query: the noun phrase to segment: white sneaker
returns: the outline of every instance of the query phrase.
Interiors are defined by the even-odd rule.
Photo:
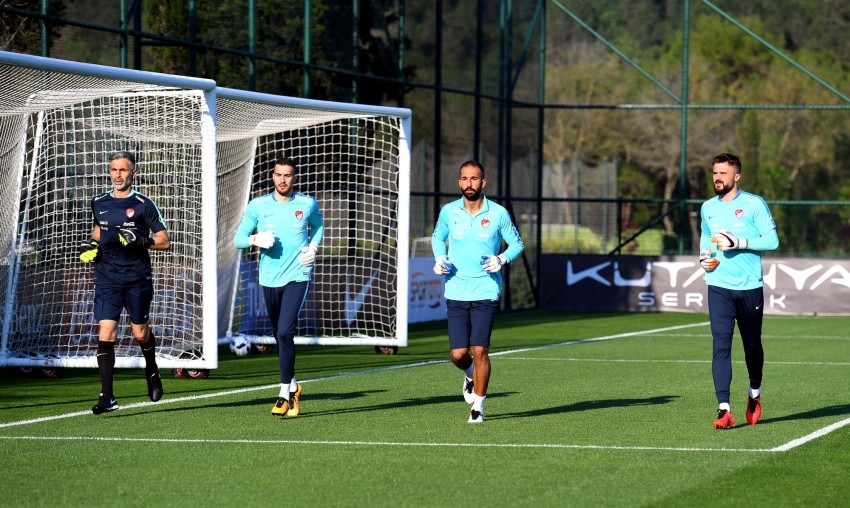
[[[470,412],[470,417],[469,415],[468,423],[480,423],[484,422],[483,411],[478,411],[474,409],[473,408]]]
[[[472,379],[468,379],[464,376],[463,386],[462,391],[464,399],[467,404],[472,404],[474,401],[474,384]]]

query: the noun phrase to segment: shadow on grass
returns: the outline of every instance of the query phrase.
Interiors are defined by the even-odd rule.
[[[194,405],[188,408],[182,408],[176,407],[157,411],[160,412],[189,411],[204,408],[229,408],[265,406],[271,408],[276,398],[276,392],[270,391],[268,396],[255,398],[250,400],[238,401],[200,405]],[[309,392],[309,399],[311,402],[320,400],[329,401],[345,401],[358,399],[385,392],[387,390],[366,390],[341,393],[319,393]],[[344,411],[328,411],[325,413],[335,413],[346,412]]]
[[[331,409],[317,411],[311,410],[300,415],[299,419],[324,416],[389,410],[449,403],[454,404],[463,403],[460,395],[412,398],[377,404],[351,407],[335,407]],[[275,398],[274,396],[251,399],[250,400],[200,405],[193,405],[189,407],[177,407],[164,409],[156,408],[155,411],[159,413],[178,411],[192,411],[203,408],[265,407],[271,408]],[[386,392],[388,390],[369,390],[339,393],[309,393],[309,400],[311,404],[316,401],[348,401]],[[499,398],[513,395],[517,392],[504,392],[496,394],[488,395],[488,399],[493,398]],[[143,414],[149,411],[141,411],[125,415],[129,417]]]
[[[596,400],[579,402],[566,405],[543,408],[519,412],[488,415],[486,419],[520,418],[541,416],[565,413],[571,413],[601,409],[631,407],[636,406],[649,406],[670,403],[679,397],[677,396],[658,396],[649,398],[637,399],[620,399]]]
[[[762,418],[758,421],[758,425],[786,421],[813,419],[826,417],[843,416],[850,414],[850,404],[844,404],[840,405],[835,405],[801,412],[787,415],[770,418]]]
[[[308,417],[358,413],[365,412],[391,410],[397,410],[401,408],[405,408],[425,406],[431,406],[439,404],[464,404],[459,395],[447,395],[443,396],[411,398],[371,405],[357,407],[337,408],[321,411],[310,412],[306,414],[302,414],[299,418]],[[517,392],[503,392],[489,395],[487,399],[506,397],[514,394]],[[344,394],[328,394],[333,397],[337,397]],[[314,398],[321,399],[321,393]]]

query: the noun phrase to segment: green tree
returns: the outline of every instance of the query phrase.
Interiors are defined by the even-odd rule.
[[[310,15],[310,64],[326,69],[339,69],[395,79],[398,74],[398,2],[363,1],[356,47],[352,42],[353,17],[347,8],[330,9],[326,0],[312,0]],[[255,89],[262,92],[294,96],[304,96],[304,3],[284,0],[257,1],[256,24],[256,46]],[[248,52],[248,13],[246,3],[240,0],[226,0],[219,2],[198,2],[195,22],[197,42],[212,47],[198,49],[194,75],[215,79],[219,85],[237,88],[248,88],[249,58],[246,54],[227,53],[216,48],[230,48]],[[183,0],[162,0],[144,3],[146,24],[157,34],[184,40],[187,44],[152,48],[151,70],[185,75],[190,74],[189,15]],[[348,73],[335,73],[329,70],[310,69],[310,98],[349,101],[355,77]],[[390,100],[399,100],[404,91],[389,80],[369,80],[368,76],[362,79],[357,101],[378,104]],[[359,53],[359,68],[353,69],[354,51]],[[414,70],[408,66],[403,72],[411,79]]]
[[[41,54],[41,27],[37,19],[32,17],[25,17],[8,13],[0,13],[0,50],[37,55]],[[40,12],[41,0],[0,0],[0,6],[36,12]],[[52,0],[48,11],[50,15],[59,17],[64,15],[66,8],[65,0]],[[59,36],[59,30],[63,25],[59,23],[49,23],[49,37],[51,41]]]

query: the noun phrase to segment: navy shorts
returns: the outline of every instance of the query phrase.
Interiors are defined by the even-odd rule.
[[[123,309],[127,309],[132,324],[143,324],[148,321],[151,304],[153,297],[153,285],[151,279],[145,279],[136,283],[121,285],[96,284],[94,294],[94,321],[108,320],[119,321]]]
[[[462,349],[471,346],[482,346],[489,347],[491,334],[498,309],[498,300],[461,301],[446,299],[447,309],[449,343],[451,349]]]

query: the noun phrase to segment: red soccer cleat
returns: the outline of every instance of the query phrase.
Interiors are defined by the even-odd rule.
[[[753,398],[748,395],[747,407],[745,415],[747,423],[751,425],[755,425],[759,421],[761,414],[761,409],[760,396]]]
[[[735,425],[735,420],[731,412],[732,411],[722,410],[718,410],[717,418],[714,422],[713,425],[715,429],[726,429],[731,428]]]

